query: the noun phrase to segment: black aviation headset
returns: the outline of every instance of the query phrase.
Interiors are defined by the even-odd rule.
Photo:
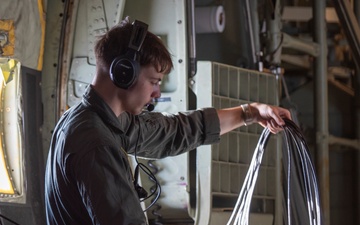
[[[111,64],[110,69],[110,77],[113,82],[116,86],[120,88],[127,89],[134,84],[138,77],[140,69],[140,63],[136,60],[137,54],[140,50],[146,36],[148,28],[148,26],[146,23],[136,20],[132,23],[132,32],[130,38],[128,48],[125,54],[115,58]]]
[[[137,79],[139,75],[140,69],[140,63],[136,60],[137,54],[141,49],[141,47],[147,34],[148,26],[146,23],[136,20],[132,23],[132,31],[129,43],[128,48],[125,54],[115,58],[112,62],[110,68],[110,77],[113,83],[118,87],[123,89],[127,89],[134,84]],[[134,175],[134,179],[133,183],[136,191],[141,202],[146,200],[156,194],[155,198],[151,200],[151,204],[143,211],[147,211],[150,207],[154,205],[158,199],[161,193],[161,187],[155,176],[150,169],[143,164],[138,161],[136,153],[136,147],[135,148],[134,153],[136,164]],[[150,196],[145,189],[138,184],[138,179],[140,170],[147,174],[152,181],[156,183],[155,189],[151,191]],[[141,133],[140,127],[138,137],[135,147],[138,146],[139,137],[141,136],[140,131]],[[154,106],[150,104],[151,110],[150,110],[148,105],[148,111],[153,111],[152,110]]]

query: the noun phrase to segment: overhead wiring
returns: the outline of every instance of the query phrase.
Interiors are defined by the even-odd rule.
[[[283,137],[283,161],[285,177],[284,188],[284,223],[287,225],[298,224],[321,225],[321,213],[318,186],[314,168],[310,157],[308,147],[300,129],[293,121],[284,118],[285,124],[282,131]],[[256,147],[244,182],[237,201],[227,224],[228,225],[249,225],[250,206],[253,193],[266,144],[271,134],[268,128],[265,128],[260,136]]]

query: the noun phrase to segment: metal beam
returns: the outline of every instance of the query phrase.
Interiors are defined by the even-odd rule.
[[[341,24],[343,28],[348,42],[351,48],[352,53],[356,64],[359,68],[360,62],[360,31],[359,24],[353,11],[349,0],[333,0],[334,6],[338,15]]]
[[[360,141],[360,70],[359,66],[356,66],[354,84],[355,89],[354,106],[355,129],[356,136]],[[358,1],[354,1],[354,10],[358,23],[360,23],[360,2]],[[357,179],[360,180],[360,153],[357,158]],[[357,212],[357,224],[360,224],[360,207],[358,207]],[[357,200],[357,205],[359,205],[360,203],[360,195],[358,195]],[[359,194],[360,191],[360,186],[358,184],[357,188]],[[358,146],[359,150],[360,148],[360,143]]]
[[[359,140],[357,139],[350,139],[346,138],[338,137],[331,135],[329,135],[329,144],[332,145],[340,145],[350,147],[356,150],[360,150],[359,147]]]
[[[295,6],[284,6],[282,16],[282,20],[289,21],[303,22],[307,22],[313,18],[313,10],[311,7]],[[327,7],[325,13],[325,18],[328,23],[338,23],[339,21],[338,17],[334,8],[332,7]]]
[[[306,53],[312,56],[317,57],[319,54],[319,45],[316,43],[307,41],[297,38],[291,36],[285,33],[282,33],[283,37],[282,47],[296,50],[300,52]]]
[[[281,61],[286,63],[306,69],[310,69],[312,68],[310,62],[311,61],[308,55],[298,55],[286,54],[282,54],[281,57]]]
[[[316,162],[319,181],[320,195],[321,206],[323,213],[323,225],[330,225],[330,196],[329,161],[329,142],[328,138],[329,134],[328,121],[328,95],[327,66],[327,44],[326,29],[325,12],[326,4],[325,0],[319,0],[314,2],[314,41],[319,44],[319,54],[317,58],[315,58],[315,78],[314,76],[315,87],[314,99],[315,105],[315,118],[316,140]]]

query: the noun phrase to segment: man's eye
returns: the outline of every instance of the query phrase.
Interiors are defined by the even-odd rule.
[[[152,82],[153,85],[161,85],[161,81],[155,81],[157,82]]]

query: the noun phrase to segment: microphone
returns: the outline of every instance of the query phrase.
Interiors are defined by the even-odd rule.
[[[154,110],[155,106],[152,104],[148,104],[146,107],[147,111],[151,112],[152,111]]]

